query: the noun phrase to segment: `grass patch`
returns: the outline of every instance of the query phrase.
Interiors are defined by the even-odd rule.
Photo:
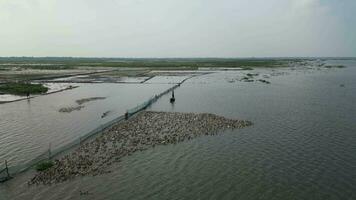
[[[248,70],[259,67],[272,67],[270,68],[287,66],[290,62],[302,62],[310,59],[292,58],[82,58],[60,57],[15,57],[1,58],[0,56],[0,63],[13,67],[17,67],[31,69],[72,69],[80,67],[114,67],[131,68],[135,67],[151,69],[157,69],[174,70],[178,69],[187,70],[195,70],[199,68],[236,68],[236,67]]]
[[[22,83],[3,83],[5,84],[0,84],[0,93],[16,95],[22,96],[26,96],[28,93],[32,95],[33,94],[39,94],[46,93],[48,90],[49,89],[41,84]]]
[[[42,162],[36,165],[35,168],[37,171],[44,171],[50,168],[54,165],[54,162],[52,161],[46,161]]]

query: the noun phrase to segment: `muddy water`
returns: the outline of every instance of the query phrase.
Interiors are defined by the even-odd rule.
[[[7,183],[0,189],[3,198],[26,199],[282,199],[356,199],[356,147],[356,127],[355,123],[356,115],[356,61],[329,61],[348,65],[346,69],[326,69],[298,70],[291,69],[265,70],[258,70],[259,76],[265,75],[272,84],[266,84],[259,82],[246,82],[234,81],[243,77],[242,72],[220,72],[191,79],[175,91],[176,101],[174,105],[169,104],[169,94],[159,101],[150,109],[160,111],[199,112],[209,112],[232,118],[247,119],[255,122],[252,127],[215,136],[203,137],[175,145],[161,146],[127,157],[119,164],[112,167],[112,173],[101,176],[78,178],[73,181],[57,185],[28,188],[24,182],[31,177],[30,172],[22,175],[15,180]],[[81,191],[88,191],[86,195],[81,195]]]
[[[38,97],[33,99],[6,104],[0,104],[0,161],[3,162],[6,158],[11,166],[24,163],[44,152],[51,146],[52,150],[79,138],[83,135],[111,120],[125,113],[127,109],[132,108],[139,104],[144,102],[155,94],[157,94],[172,86],[169,84],[81,84],[79,88],[45,96]],[[74,111],[70,113],[62,113],[58,111],[62,108],[78,106],[76,100],[91,97],[106,97],[106,99],[88,102],[81,106],[85,106],[79,111]],[[102,116],[106,112],[108,113],[103,119]]]

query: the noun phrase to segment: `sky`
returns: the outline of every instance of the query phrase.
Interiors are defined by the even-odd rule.
[[[0,56],[62,56],[85,57],[335,57],[356,57],[356,0],[197,0],[0,0]]]

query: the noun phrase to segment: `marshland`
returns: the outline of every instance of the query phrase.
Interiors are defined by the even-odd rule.
[[[129,66],[112,64],[102,72],[99,66],[91,66],[84,69],[77,62],[71,67],[53,71],[53,79],[17,77],[17,82],[25,81],[34,84],[69,84],[75,87],[46,95],[37,95],[32,98],[0,105],[1,143],[1,160],[8,160],[10,172],[15,178],[2,184],[0,190],[4,197],[15,199],[32,198],[40,192],[39,198],[79,198],[92,197],[103,198],[130,197],[142,194],[145,198],[165,191],[176,190],[176,195],[196,195],[182,185],[201,188],[205,197],[211,195],[210,184],[214,184],[217,191],[222,191],[231,183],[243,186],[254,185],[243,190],[229,190],[228,195],[243,195],[259,189],[264,193],[270,190],[279,193],[287,192],[288,181],[292,180],[297,187],[292,191],[293,196],[303,197],[313,193],[335,196],[352,195],[352,176],[345,177],[341,174],[353,174],[353,170],[346,165],[341,167],[346,158],[351,163],[354,155],[351,146],[355,138],[351,135],[356,128],[353,124],[354,108],[353,104],[355,84],[354,78],[356,63],[353,59],[300,59],[256,61],[234,61],[236,65],[220,60],[212,61],[211,59],[194,61],[189,59],[176,61],[178,66],[157,68],[158,62],[172,64],[172,60],[149,61],[144,68],[143,64]],[[170,104],[171,91],[164,95],[146,109],[115,123],[110,123],[133,108],[175,86],[176,102]],[[333,182],[344,186],[345,194],[330,190],[331,184],[321,171],[333,177]],[[15,67],[17,76],[21,70],[29,71],[32,66],[25,69],[18,62],[6,65],[6,76],[10,76],[9,67]],[[263,183],[272,182],[286,184],[277,188]],[[320,185],[319,189],[307,187],[315,181]],[[81,139],[94,130],[98,131],[86,140]],[[201,186],[193,186],[196,179]],[[52,65],[46,65],[46,73]],[[320,154],[315,161],[314,153]],[[37,162],[32,162],[36,158],[42,158]],[[158,184],[165,188],[154,188]],[[16,188],[16,192],[5,188]],[[324,116],[321,122],[317,116]],[[272,179],[277,173],[279,178]],[[306,148],[300,149],[300,144]],[[328,152],[323,146],[328,146]]]
[[[356,1],[316,0],[233,0],[205,1],[156,0],[152,1],[133,0],[74,0],[0,0],[0,200],[63,200],[121,199],[136,200],[190,200],[201,199],[236,200],[356,200],[356,56]]]

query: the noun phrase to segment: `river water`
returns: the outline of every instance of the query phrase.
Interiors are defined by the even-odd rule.
[[[213,113],[231,118],[245,119],[254,122],[253,127],[231,131],[215,136],[207,136],[175,145],[161,146],[124,158],[120,164],[112,167],[112,173],[94,177],[82,177],[69,182],[50,186],[29,187],[24,183],[32,176],[31,172],[25,173],[0,187],[2,198],[27,199],[282,199],[356,199],[356,105],[356,61],[328,61],[329,63],[347,65],[345,69],[265,69],[253,70],[272,83],[248,82],[234,81],[241,79],[243,73],[252,72],[230,71],[219,72],[190,79],[175,91],[176,101],[174,105],[169,104],[169,95],[165,96],[150,108],[151,110],[162,111]],[[89,191],[89,195],[80,195],[80,191]]]
[[[124,114],[127,110],[140,104],[157,94],[173,86],[169,84],[106,84],[80,84],[79,88],[49,95],[37,97],[33,99],[0,105],[0,158],[1,164],[6,159],[11,167],[26,163],[37,156],[47,151],[51,146],[51,149],[55,149],[81,137],[111,120]],[[94,101],[83,104],[85,106],[79,111],[74,111],[70,113],[62,113],[58,111],[62,108],[77,106],[76,100],[91,97],[104,97],[107,99]],[[107,116],[102,118],[103,113],[108,112]]]

